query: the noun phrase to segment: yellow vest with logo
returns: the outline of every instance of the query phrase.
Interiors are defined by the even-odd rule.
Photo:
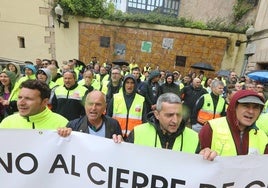
[[[124,99],[123,92],[119,92],[119,93],[113,95],[114,100],[113,105],[113,118],[117,119],[121,127],[123,135],[127,137],[131,130],[132,131],[135,126],[142,124],[142,117],[143,111],[144,97],[138,94],[135,94],[135,96],[128,113],[127,111],[127,107]]]
[[[209,120],[216,118],[222,117],[220,115],[220,114],[223,110],[225,102],[225,100],[220,96],[217,104],[215,112],[214,111],[214,107],[213,100],[210,94],[205,94],[203,95],[204,99],[204,103],[202,107],[199,111],[198,113],[197,120],[199,123],[203,124]]]
[[[209,121],[209,123],[213,131],[212,136],[212,138],[211,149],[215,151],[221,156],[236,156],[237,154],[235,143],[233,139],[232,134],[230,130],[225,116],[221,118],[219,118]],[[265,149],[268,142],[268,138],[262,130],[258,130],[257,134],[255,134],[255,130],[251,129],[249,133],[249,143],[248,150],[249,152],[254,150],[259,152],[257,153],[262,154],[264,154]]]
[[[157,134],[155,129],[151,124],[147,123],[141,125],[134,128],[134,143],[140,145],[153,147],[162,148],[159,136]],[[183,132],[183,136],[181,135],[177,137],[171,150],[180,151],[191,153],[195,153],[196,150],[198,146],[199,141],[197,133],[191,129],[186,127]]]

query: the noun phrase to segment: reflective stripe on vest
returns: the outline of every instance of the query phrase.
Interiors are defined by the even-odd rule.
[[[230,130],[227,122],[226,117],[221,117],[223,118],[220,118],[209,121],[209,123],[213,131],[212,138],[211,149],[215,151],[221,156],[236,156],[237,154],[235,143],[233,139],[232,134]],[[264,154],[265,149],[268,142],[268,138],[262,130],[258,130],[256,135],[255,132],[256,130],[251,129],[249,133],[249,147],[248,151],[250,152],[256,150],[254,151],[258,151],[259,154]]]
[[[159,136],[158,136],[155,129],[151,124],[147,123],[134,127],[134,143],[140,145],[154,147],[156,146],[158,148],[162,148]],[[181,135],[177,137],[171,150],[180,151],[191,153],[195,153],[198,146],[199,141],[197,133],[191,129],[190,129],[186,127],[185,128],[183,132],[183,136]]]
[[[222,117],[220,115],[220,114],[223,110],[225,102],[223,98],[221,97],[220,96],[216,107],[215,114],[214,113],[214,106],[212,98],[210,94],[205,94],[203,95],[204,99],[204,103],[202,107],[199,111],[198,113],[197,120],[200,124],[203,124],[209,120],[216,118]]]
[[[121,127],[123,135],[129,136],[128,135],[133,129],[136,125],[140,125],[142,122],[142,120],[144,97],[138,94],[136,94],[134,99],[129,110],[129,112],[127,112],[127,108],[125,102],[124,97],[122,92],[113,95],[114,100],[113,107],[113,118],[117,119]]]
[[[72,90],[67,90],[64,86],[60,86],[56,88],[55,93],[55,94],[57,98],[58,99],[62,98],[63,99],[68,99],[66,98],[70,99],[82,101],[83,98],[85,93],[87,90],[88,89],[83,86],[79,85],[74,89]]]

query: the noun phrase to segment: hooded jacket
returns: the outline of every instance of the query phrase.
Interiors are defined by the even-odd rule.
[[[15,66],[16,67],[15,78],[16,76],[16,81],[20,79],[21,75],[21,70],[19,65],[15,63],[12,62],[12,63],[8,63],[6,67],[6,70],[9,71],[11,71],[9,69],[9,65],[11,64]]]
[[[27,68],[32,70],[33,74],[34,75],[35,75],[37,71],[34,65],[28,64],[24,66],[23,71],[24,73],[26,68]]]
[[[185,122],[183,119],[179,126],[179,127],[175,133],[169,134],[164,134],[161,129],[159,121],[156,118],[152,111],[151,113],[149,113],[147,118],[149,123],[145,123],[139,126],[134,128],[134,129],[129,135],[126,141],[132,143],[154,147],[159,147],[158,142],[159,144],[159,140],[161,144],[161,147],[167,149],[171,149],[179,151],[186,151],[192,153],[199,153],[199,146],[198,137],[197,133],[187,127],[186,128]],[[175,146],[176,142],[180,142],[179,147]],[[151,137],[150,136],[150,135],[156,135]],[[139,139],[138,141],[134,139]],[[140,134],[142,135],[137,135]],[[146,135],[148,136],[143,136]]]
[[[135,95],[137,92],[136,93],[137,87],[137,82],[134,76],[130,74],[125,76],[123,81],[121,91],[118,91],[122,93],[123,93],[126,105],[128,109],[129,109],[134,99]],[[126,94],[125,87],[126,80],[128,79],[131,78],[134,82],[135,85],[134,88],[133,92],[130,94]],[[113,108],[114,102],[113,97],[109,102],[107,110],[108,109],[107,113],[111,118],[113,114]]]
[[[254,131],[254,135],[258,137],[265,135],[265,133],[257,127],[255,122],[250,126],[246,128],[243,132],[239,130],[238,123],[239,123],[236,116],[236,109],[238,102],[238,100],[247,96],[255,96],[259,98],[263,101],[265,100],[255,92],[254,91],[246,90],[241,90],[235,94],[231,100],[229,105],[227,109],[227,115],[228,116],[208,121],[208,123],[204,125],[199,134],[200,143],[201,145],[201,149],[207,147],[211,148],[212,141],[213,137],[213,132],[210,124],[214,123],[213,122],[221,120],[222,118],[225,119],[228,124],[229,129],[231,132],[234,144],[235,144],[236,148],[237,155],[247,155],[249,152],[249,136],[251,131]],[[268,155],[268,146],[267,144],[264,153]]]
[[[179,96],[180,91],[180,87],[176,84],[174,82],[174,75],[170,73],[166,75],[165,79],[165,83],[160,86],[160,95],[164,93],[166,93],[170,92],[175,94]],[[170,77],[172,78],[172,82],[170,83],[167,82],[167,78]]]
[[[36,77],[37,79],[37,75],[41,72],[40,71],[44,73],[45,74],[47,78],[45,82],[47,83],[45,84],[48,84],[50,89],[52,89],[58,85],[56,83],[52,81],[52,76],[50,70],[46,68],[40,68],[36,73]]]
[[[28,76],[26,75],[20,78],[17,82],[16,91],[20,85],[23,81],[25,81],[29,79],[33,79],[32,80],[36,79],[36,76],[35,75],[37,71],[34,65],[30,64],[28,64],[24,66],[23,71],[24,73],[26,68],[27,68],[31,70],[32,70],[32,74]]]
[[[51,80],[51,73],[49,69],[45,68],[42,68],[38,69],[38,70],[35,75],[36,75],[37,78],[37,75],[41,72],[45,74],[47,78],[46,81],[47,85],[48,83],[48,86]]]
[[[120,124],[124,136],[127,136],[134,126],[138,125],[145,121],[146,111],[146,107],[144,101],[144,97],[140,95],[136,92],[137,84],[135,77],[132,75],[126,75],[124,79],[123,84],[122,91],[114,95],[110,102],[108,106],[107,114],[111,117],[112,117],[118,120]],[[126,80],[129,80],[127,79],[131,79],[133,80],[135,85],[132,93],[127,93],[125,89]]]
[[[144,81],[142,87],[140,89],[140,93],[145,97],[147,112],[150,112],[151,110],[151,106],[155,104],[160,94],[160,86],[158,82],[154,82],[153,84],[152,80],[156,77],[158,77],[160,76],[160,72],[157,70],[155,70],[151,72],[147,81]]]

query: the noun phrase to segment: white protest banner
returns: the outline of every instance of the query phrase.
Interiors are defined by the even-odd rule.
[[[128,143],[116,144],[111,140],[73,131],[70,137],[65,138],[59,137],[55,131],[21,130],[10,130],[0,129],[0,187],[7,188],[58,188],[62,187],[66,188],[71,187],[82,188],[86,187],[93,188],[122,188],[141,187],[190,188],[222,188],[235,188],[268,187],[268,159],[267,155],[258,156],[254,155],[234,157],[218,157],[213,161],[202,160],[202,156],[193,154],[189,154],[162,149],[138,146]]]

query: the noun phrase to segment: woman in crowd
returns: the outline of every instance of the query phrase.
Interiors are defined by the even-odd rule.
[[[16,77],[16,81],[17,81],[21,78],[22,74],[21,76],[21,70],[19,65],[15,63],[14,63],[10,62],[12,63],[8,63],[6,67],[6,70],[9,71],[14,72]]]
[[[0,121],[2,121],[6,116],[11,114],[13,113],[12,108],[9,103],[9,99],[10,95],[11,92],[14,87],[16,80],[16,76],[14,72],[8,71],[7,70],[0,73]]]
[[[213,80],[213,79],[209,77],[205,80],[204,87],[207,91],[209,93],[211,93],[211,86],[210,86]]]

